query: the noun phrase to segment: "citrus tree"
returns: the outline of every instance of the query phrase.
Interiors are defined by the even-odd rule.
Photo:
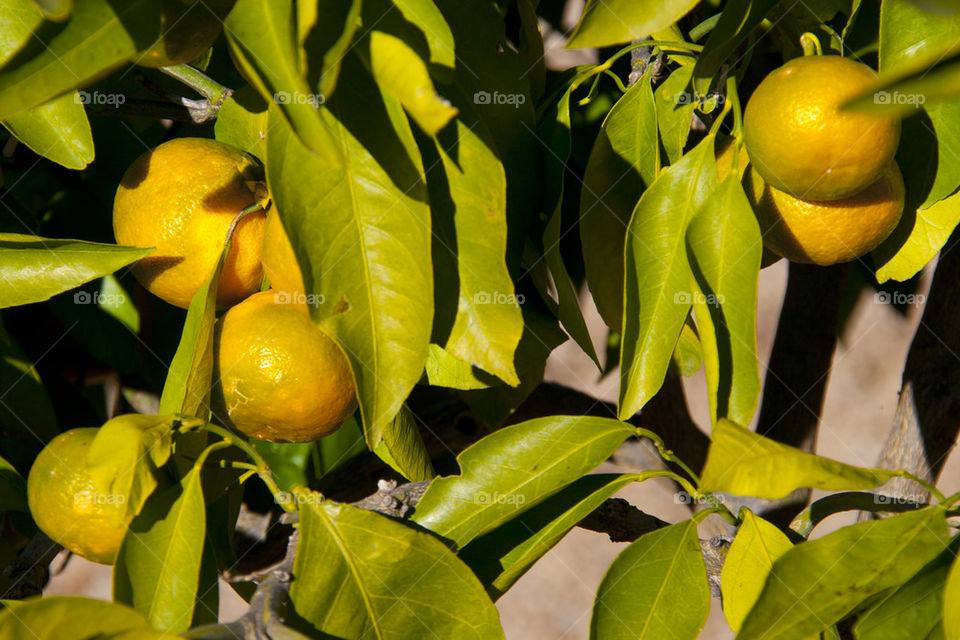
[[[7,638],[503,638],[495,601],[575,526],[604,532],[624,546],[596,591],[591,638],[696,638],[715,596],[737,638],[960,638],[957,502],[935,485],[957,433],[960,257],[950,249],[960,210],[960,12],[950,0],[588,0],[573,30],[563,28],[564,3],[532,0],[6,0],[0,7],[0,120],[8,132],[0,161],[0,364],[0,508],[3,518],[0,636]],[[897,416],[876,468],[857,467],[815,455],[818,419],[840,325],[863,287],[898,306],[917,292],[917,274],[936,263],[923,320],[906,359]],[[113,601],[39,596],[59,549],[113,566]],[[543,379],[546,359],[569,339],[620,385],[615,406]],[[770,362],[761,369],[756,336],[758,273],[783,257],[790,260],[787,293]],[[613,497],[622,487],[667,477],[690,508],[688,519],[669,524]],[[710,437],[690,419],[679,381],[704,369]],[[250,609],[235,623],[217,620],[219,579],[227,579]],[[630,473],[591,473],[626,446],[640,452]],[[596,349],[581,309],[589,297],[603,318],[606,349]],[[861,511],[860,522],[823,534],[817,525],[841,511]],[[590,62],[573,68],[544,45],[559,38]],[[728,533],[704,540],[697,528],[707,517]],[[260,540],[248,523],[259,512],[272,524]]]

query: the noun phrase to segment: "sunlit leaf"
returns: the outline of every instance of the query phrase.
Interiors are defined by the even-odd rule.
[[[629,42],[640,39],[669,26],[681,18],[698,4],[699,0],[588,0],[579,22],[566,46],[569,48],[600,47]]]

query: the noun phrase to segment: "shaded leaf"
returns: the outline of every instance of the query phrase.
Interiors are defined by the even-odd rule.
[[[455,65],[455,42],[450,28],[442,14],[432,0],[392,0],[406,19],[418,27],[426,38],[430,54],[429,62],[452,69]]]
[[[496,610],[471,572],[444,544],[432,536],[373,512],[323,500],[318,493],[298,492],[300,507],[300,537],[294,565],[291,598],[298,613],[322,632],[337,637],[381,639],[423,637],[492,639],[503,637]],[[443,606],[436,605],[438,594],[442,594]]]
[[[761,22],[778,0],[732,0],[724,6],[718,22],[711,32],[698,58],[693,70],[693,84],[697,94],[701,96],[708,92],[712,82],[724,63],[728,61],[736,49]]]
[[[458,456],[462,474],[435,479],[418,503],[412,520],[461,547],[470,541],[530,508],[599,465],[634,431],[629,425],[611,419],[579,416],[556,416],[531,420],[500,429],[471,446]]]
[[[28,512],[26,481],[9,462],[0,457],[0,513],[5,513],[9,511]]]
[[[699,0],[588,0],[581,17],[566,46],[568,48],[600,47],[624,43],[640,39],[669,27],[697,5]]]
[[[943,595],[943,602],[944,604],[942,613],[943,621],[943,635],[948,638],[955,638],[960,637],[960,611],[956,605],[960,598],[960,562],[954,557],[945,583]]]
[[[831,515],[845,511],[851,511],[855,510],[872,512],[887,513],[910,511],[926,506],[897,496],[888,496],[880,493],[864,492],[842,492],[829,495],[819,499],[795,516],[789,527],[803,538],[807,538],[818,524]]]
[[[688,138],[696,102],[691,85],[693,66],[676,68],[665,81],[654,90],[655,103],[658,116],[657,121],[664,149],[671,164],[675,164],[681,157]]]
[[[700,341],[689,317],[682,329],[672,356],[672,362],[681,376],[689,377],[698,372],[703,360]]]
[[[251,86],[247,85],[235,91],[222,105],[215,123],[215,137],[218,141],[229,144],[255,156],[263,162],[266,156],[267,105]]]
[[[138,248],[76,240],[52,239],[20,234],[0,233],[0,308],[27,304],[44,301],[57,294],[113,272],[151,253],[153,248]]]
[[[0,323],[0,394],[0,427],[7,438],[14,433],[19,433],[26,439],[42,444],[54,438],[59,432],[56,418],[51,401],[34,366]]]
[[[695,521],[689,520],[644,534],[618,555],[606,573],[598,589],[590,626],[590,640],[647,639],[673,638],[677,640],[696,639],[706,621],[710,604],[710,593]]]
[[[375,453],[408,480],[412,482],[431,480],[435,475],[431,461],[420,433],[418,418],[403,404],[387,429],[383,429],[383,439],[374,449]]]
[[[351,0],[347,3],[340,0],[318,0],[308,3],[298,2],[296,7],[306,4],[312,5],[317,18],[320,14],[324,18],[311,25],[312,31],[303,41],[303,30],[308,26],[299,22],[302,65],[307,72],[307,77],[311,86],[317,86],[320,95],[329,98],[334,93],[338,80],[342,62],[353,43],[354,36],[361,23],[362,0]],[[307,68],[307,61],[320,62],[314,67]]]

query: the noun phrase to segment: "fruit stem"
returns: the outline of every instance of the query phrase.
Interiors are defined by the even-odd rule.
[[[803,49],[804,56],[822,55],[822,49],[818,38],[813,34],[809,32],[804,32],[800,38],[800,43]]]
[[[214,113],[218,111],[224,101],[232,95],[233,90],[222,85],[198,70],[186,64],[160,67],[161,72],[176,79],[194,90],[205,98],[209,102],[208,110]]]
[[[734,124],[731,133],[732,136],[739,138],[742,128],[742,110],[739,101],[736,79],[734,76],[728,76],[726,84],[726,101],[730,106],[733,112],[734,118]],[[737,156],[735,153],[734,158],[734,170],[737,170]]]

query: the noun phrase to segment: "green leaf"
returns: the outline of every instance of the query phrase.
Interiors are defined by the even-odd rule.
[[[565,330],[594,362],[598,369],[602,369],[579,304],[578,295],[564,263],[560,248],[562,233],[562,208],[564,188],[563,182],[572,146],[569,99],[576,85],[572,83],[543,119],[538,136],[551,152],[546,155],[544,187],[546,192],[544,210],[549,217],[543,235],[544,258],[550,271],[557,294],[557,313]],[[541,294],[546,296],[549,305],[552,301],[548,294]]]
[[[374,452],[395,470],[411,482],[431,480],[435,475],[431,461],[420,433],[418,419],[404,404],[387,429],[383,429],[383,440],[374,448]]]
[[[688,138],[696,102],[691,85],[693,66],[676,68],[665,81],[654,90],[655,103],[658,116],[657,122],[664,148],[670,164],[676,164],[682,155]]]
[[[858,640],[897,640],[901,638],[926,638],[940,625],[945,602],[952,602],[947,611],[955,609],[955,601],[946,600],[944,596],[945,585],[951,564],[956,559],[957,543],[960,539],[955,538],[948,548],[893,592],[860,616],[854,628]]]
[[[960,561],[954,558],[944,585],[943,600],[944,605],[942,614],[944,635],[948,638],[956,638],[960,637],[960,611],[956,605],[960,598]]]
[[[314,477],[319,478],[349,461],[355,456],[366,450],[362,432],[355,417],[351,417],[342,427],[332,434],[312,443],[317,453],[313,460],[314,464],[313,473]]]
[[[856,467],[801,451],[766,438],[721,418],[714,427],[711,445],[701,479],[701,491],[718,491],[773,500],[783,498],[797,488],[814,488],[834,490],[860,490],[873,488],[900,474],[894,471]]]
[[[660,171],[659,145],[656,108],[651,84],[652,68],[616,102],[606,117],[594,144],[584,174],[580,208],[580,234],[587,281],[595,303],[603,319],[611,330],[620,331],[622,318],[624,269],[623,256],[627,225],[645,186],[653,183]]]
[[[483,372],[476,370],[474,366],[454,355],[437,344],[429,344],[429,355],[425,367],[428,381],[430,385],[464,390],[489,388],[490,383],[483,380]],[[513,366],[511,357],[511,367]]]
[[[689,317],[682,329],[676,346],[672,355],[672,363],[683,377],[689,377],[697,373],[703,361],[703,355],[699,338]]]
[[[37,154],[68,168],[78,170],[85,168],[94,159],[94,147],[92,135],[86,113],[79,94],[75,91],[55,98],[48,102],[11,116],[2,123],[15,137]]]
[[[116,601],[130,605],[145,615],[154,628],[173,633],[182,633],[191,626],[197,599],[200,570],[206,532],[205,505],[200,480],[200,466],[194,466],[180,482],[149,499],[140,514],[132,520],[119,552],[113,574],[113,596]]]
[[[264,458],[280,489],[288,492],[295,486],[306,486],[309,481],[307,473],[307,468],[310,463],[310,457],[315,443],[277,443],[251,438],[250,443]],[[326,438],[316,441],[323,444]]]
[[[475,365],[515,387],[520,382],[514,364],[514,354],[523,332],[523,318],[519,304],[523,298],[517,296],[506,263],[507,234],[506,201],[507,182],[503,166],[491,147],[491,135],[472,107],[457,89],[451,87],[461,114],[452,127],[437,137],[436,142],[450,195],[431,199],[434,216],[443,216],[442,227],[446,231],[437,250],[456,260],[459,288],[456,316],[444,349],[468,366]],[[456,237],[450,237],[450,217]]]
[[[771,523],[755,515],[744,507],[740,513],[741,523],[737,531],[736,536],[726,555],[721,574],[721,589],[724,615],[730,626],[735,632],[739,630],[745,618],[759,596],[775,561],[794,546],[787,536]]]
[[[97,306],[104,312],[123,324],[134,334],[139,334],[140,320],[139,312],[135,303],[130,295],[125,290],[114,275],[107,275],[102,279]]]
[[[692,519],[644,534],[619,554],[606,573],[598,589],[590,626],[590,640],[635,640],[670,638],[677,640],[696,639],[706,620],[710,605],[710,594],[696,524]]]
[[[0,5],[0,48],[0,68],[18,52],[24,48],[30,41],[32,33],[43,23],[43,16],[35,5],[29,0],[9,0]]]
[[[429,135],[434,136],[457,114],[457,109],[438,94],[431,80],[425,64],[416,53],[399,38],[381,31],[373,31],[369,37],[371,72],[380,87],[399,101],[421,129]]]
[[[625,267],[625,284],[619,401],[619,417],[627,418],[638,412],[662,385],[672,354],[689,311],[691,300],[686,294],[692,277],[687,258],[684,240],[690,219],[703,203],[718,180],[713,148],[714,139],[711,134],[678,163],[664,170],[640,198],[628,225]]]
[[[525,75],[529,77],[531,94],[534,102],[539,103],[544,96],[547,71],[545,54],[545,45],[536,10],[537,1],[531,0],[519,0],[516,5],[520,22],[519,43],[518,50],[524,61],[524,67],[529,70]]]
[[[104,495],[122,496],[129,515],[137,515],[158,484],[153,472],[166,463],[171,451],[171,429],[175,419],[171,416],[153,416],[138,414],[128,414],[115,417],[101,426],[87,453],[87,468],[96,489]]]
[[[760,596],[741,627],[736,639],[770,638],[802,640],[827,628],[870,597],[905,581],[941,552],[950,540],[943,507],[933,507],[880,520],[873,520],[845,527],[824,537],[797,545],[776,560]]]
[[[845,511],[853,510],[884,513],[909,511],[921,508],[925,505],[899,497],[870,492],[842,492],[829,495],[814,501],[811,505],[795,516],[789,527],[803,538],[807,538],[818,524],[829,516]]]
[[[120,604],[87,598],[68,596],[50,596],[17,602],[15,607],[8,607],[0,611],[0,636],[8,640],[58,640],[64,638],[75,640],[102,640],[109,638],[119,640],[173,640],[174,636],[155,631],[138,611]]]
[[[129,247],[77,240],[51,239],[22,234],[0,233],[0,308],[23,305],[46,300],[57,294],[113,272],[151,253],[154,249]]]
[[[297,2],[298,14],[298,39],[301,49],[301,67],[306,69],[309,85],[318,87],[319,94],[327,98],[333,95],[339,76],[342,61],[353,44],[354,35],[362,23],[361,14],[362,0],[351,0],[347,3],[340,0],[316,0],[309,2]],[[312,15],[309,24],[305,24],[304,7],[309,5]],[[316,20],[318,15],[323,15],[323,20]],[[311,61],[320,64],[307,65]]]
[[[434,64],[453,69],[456,59],[454,38],[449,26],[433,0],[392,0],[406,20],[418,27],[426,39],[430,54],[429,61]]]
[[[7,460],[0,458],[0,513],[5,513],[9,511],[28,512],[26,481]]]
[[[593,469],[606,459],[634,430],[628,425],[612,419],[580,416],[555,416],[531,420],[500,429],[471,446],[458,456],[462,474],[435,479],[418,503],[412,520],[451,542],[458,548],[536,504]]]
[[[708,92],[713,81],[723,64],[729,60],[736,49],[761,22],[778,0],[732,0],[725,5],[717,23],[707,40],[693,69],[693,85],[698,96],[703,96]],[[735,65],[738,60],[733,60]]]
[[[38,28],[29,44],[8,60],[0,73],[0,119],[6,120],[16,114],[44,103],[80,87],[87,86],[135,57],[138,52],[151,46],[160,34],[161,22],[161,3],[150,0],[134,0],[120,4],[107,0],[86,0],[77,4],[70,19],[61,26],[45,25]],[[7,23],[0,25],[0,31],[7,31]],[[0,18],[10,19],[7,15],[0,14]]]
[[[59,432],[56,418],[51,401],[35,367],[0,323],[0,388],[3,394],[0,398],[0,428],[6,436],[18,433],[31,442],[36,442],[38,438],[44,443],[54,438]]]
[[[736,173],[730,173],[691,219],[686,238],[691,267],[697,289],[692,298],[704,361],[712,423],[722,416],[740,424],[749,424],[759,401],[760,379],[756,330],[757,294],[762,248],[762,240],[759,225]]]
[[[324,118],[345,161],[342,166],[331,166],[302,146],[271,107],[266,177],[303,271],[306,288],[328,302],[311,308],[315,321],[321,322],[343,347],[353,371],[368,446],[373,450],[412,440],[414,434],[384,433],[403,424],[393,421],[408,394],[422,375],[431,333],[433,291],[430,249],[430,215],[416,149],[406,117],[397,101],[381,95],[365,71],[352,57],[343,63],[352,81],[339,88]],[[391,451],[390,456],[399,464],[400,451]]]
[[[600,47],[624,43],[644,38],[651,34],[665,29],[680,19],[698,4],[699,0],[588,0],[580,20],[566,46],[570,48]]]
[[[323,500],[319,494],[304,492],[298,495],[300,507],[300,537],[294,565],[291,598],[298,613],[322,632],[337,637],[391,639],[420,637],[494,639],[503,637],[496,609],[473,574],[444,544],[432,536],[373,512]]]
[[[33,4],[41,11],[46,19],[57,21],[62,21],[68,18],[73,8],[74,0],[33,0]]]
[[[262,162],[266,156],[267,105],[253,87],[246,85],[234,92],[221,106],[214,126],[216,140],[229,144],[255,156]]]
[[[340,148],[325,125],[318,105],[325,101],[326,96],[315,94],[306,79],[306,70],[300,68],[293,0],[238,0],[224,22],[224,31],[239,68],[267,102],[277,105],[279,109],[270,109],[272,114],[278,112],[303,144],[326,162],[335,165],[343,160],[338,155]]]
[[[471,542],[458,554],[478,576],[493,598],[497,598],[504,593],[540,558],[550,551],[569,531],[610,497],[627,485],[644,479],[643,474],[590,474],[582,477],[526,512]],[[660,524],[658,519],[648,516],[651,531]]]

